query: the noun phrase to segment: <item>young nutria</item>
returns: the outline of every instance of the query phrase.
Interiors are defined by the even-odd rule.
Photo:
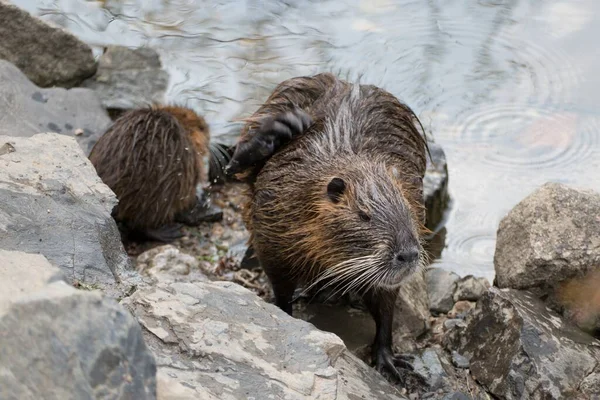
[[[583,330],[597,337],[600,337],[600,268],[588,273],[581,277],[572,278],[560,284],[557,291],[557,297],[559,304],[563,309],[563,313],[573,322]]]
[[[373,346],[373,358],[379,371],[389,370],[403,382],[411,368],[403,357],[392,355],[392,326],[397,292],[402,280],[421,267],[424,257],[420,239],[424,232],[425,212],[423,203],[422,182],[426,166],[427,141],[417,128],[420,124],[413,111],[389,93],[375,86],[351,84],[326,73],[310,77],[297,77],[281,83],[245,126],[226,171],[249,183],[248,201],[245,206],[245,222],[251,234],[250,242],[272,285],[277,305],[291,315],[293,294],[297,285],[323,282],[341,292],[353,291],[361,293],[376,323],[376,334]]]
[[[202,221],[202,205],[196,195],[196,185],[205,178],[203,158],[209,151],[209,129],[204,119],[189,108],[173,106],[155,106],[129,111],[120,116],[94,146],[89,157],[102,181],[113,190],[118,199],[118,204],[113,211],[113,217],[133,233],[140,233],[151,239],[168,242],[181,236],[180,223],[195,225]]]

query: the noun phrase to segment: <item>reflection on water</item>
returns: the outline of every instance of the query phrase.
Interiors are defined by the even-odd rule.
[[[600,33],[600,3],[596,0],[490,0],[468,1],[460,0],[398,1],[318,0],[291,1],[241,0],[231,1],[107,0],[99,2],[75,0],[17,0],[13,2],[35,14],[66,27],[99,51],[103,45],[149,46],[158,50],[172,77],[167,99],[189,105],[206,116],[216,136],[232,141],[233,120],[252,112],[278,82],[293,76],[328,71],[384,87],[411,105],[447,153],[453,207],[447,219],[446,246],[438,263],[462,274],[473,273],[492,278],[494,243],[498,222],[512,206],[548,179],[600,190],[600,77],[600,54],[595,41]]]

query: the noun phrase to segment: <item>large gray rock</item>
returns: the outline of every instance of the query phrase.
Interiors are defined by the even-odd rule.
[[[140,326],[127,311],[113,300],[104,298],[97,292],[77,290],[65,282],[59,269],[50,265],[43,256],[0,250],[0,398],[4,400],[33,400],[126,399],[156,399],[156,365],[153,357],[144,343]]]
[[[427,156],[427,167],[425,176],[423,182],[423,190],[424,200],[427,211],[427,220],[426,225],[428,229],[433,230],[439,225],[442,220],[449,199],[448,188],[448,170],[446,158],[443,149],[440,145],[433,142],[428,142],[431,158]]]
[[[339,337],[316,329],[310,324],[289,316],[275,306],[264,302],[250,291],[236,284],[227,282],[177,282],[164,280],[154,287],[143,288],[121,301],[136,315],[145,330],[146,341],[154,352],[158,364],[159,396],[165,399],[276,399],[397,399],[402,398],[396,389],[387,383],[377,372],[360,361],[348,351]]]
[[[446,313],[451,310],[454,304],[454,293],[456,289],[458,281],[460,277],[455,273],[436,267],[430,267],[425,273],[425,279],[427,286],[427,290],[430,302],[430,310],[435,313]]]
[[[55,132],[76,138],[87,156],[94,144],[110,125],[111,121],[96,94],[91,89],[76,88],[67,90],[62,88],[42,89],[33,84],[21,71],[9,62],[0,60],[0,122],[0,135],[27,137],[43,132]]]
[[[512,399],[577,399],[590,398],[584,396],[584,391],[591,391],[594,386],[600,362],[600,342],[571,325],[564,322],[558,315],[551,311],[531,293],[508,289],[491,288],[479,301],[477,307],[467,318],[467,328],[460,337],[457,351],[469,359],[471,374],[493,394],[499,398]]]
[[[0,1],[0,59],[4,59],[14,64],[27,75],[29,79],[39,86],[44,87],[56,86],[67,87],[74,87],[96,72],[96,64],[90,47],[65,30],[59,27],[54,27],[39,19],[32,16],[25,11],[4,1]]]
[[[600,194],[589,191],[577,190],[558,183],[547,183],[516,205],[501,222],[498,231],[494,261],[497,284],[500,288],[533,289],[537,292],[544,292],[558,283],[572,277],[583,275],[600,266]]]
[[[53,264],[61,268],[70,283],[104,289],[109,296],[119,296],[126,288],[120,282],[133,273],[123,247],[118,229],[110,214],[117,201],[115,195],[98,177],[91,163],[85,156],[73,138],[53,133],[35,135],[30,138],[0,136],[0,249],[21,251],[42,254]]]
[[[162,68],[159,56],[154,50],[147,48],[130,49],[122,46],[108,46],[99,60],[98,70],[95,76],[85,81],[82,86],[93,89],[98,93],[104,107],[113,110],[126,110],[155,103],[163,103],[169,79],[168,73]]]

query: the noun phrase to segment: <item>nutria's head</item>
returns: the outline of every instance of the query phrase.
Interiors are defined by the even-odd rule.
[[[371,288],[393,288],[398,286],[404,278],[416,271],[423,262],[423,251],[420,241],[420,225],[414,205],[410,204],[405,195],[410,188],[401,184],[408,179],[399,179],[397,168],[386,168],[385,164],[354,159],[346,163],[338,163],[335,169],[317,178],[305,205],[305,211],[300,213],[309,220],[300,224],[311,230],[299,244],[309,259],[318,260],[321,272],[318,280],[329,280],[327,286],[331,285],[359,291]]]

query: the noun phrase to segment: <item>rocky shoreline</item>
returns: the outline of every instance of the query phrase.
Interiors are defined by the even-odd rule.
[[[268,281],[245,244],[248,234],[239,215],[243,185],[229,181],[204,188],[223,217],[218,221],[186,229],[186,235],[168,246],[155,243],[123,243],[110,213],[117,199],[98,177],[86,155],[114,116],[126,109],[161,100],[169,77],[152,49],[108,48],[97,62],[88,46],[63,30],[49,25],[8,4],[0,2],[0,168],[0,333],[0,399],[77,399],[86,398],[127,399],[497,399],[600,399],[600,299],[593,297],[600,286],[600,194],[548,182],[518,204],[500,223],[495,256],[496,281],[492,283],[474,276],[461,277],[434,263],[411,279],[401,288],[394,327],[396,351],[413,356],[413,368],[429,385],[402,387],[387,381],[369,366],[368,348],[375,326],[359,301],[351,296],[329,299],[326,293],[308,294],[298,299],[293,319],[273,305]],[[429,160],[424,189],[429,228],[435,231],[441,222],[448,202],[448,172],[443,148],[431,142],[433,160]],[[71,59],[59,61],[62,47],[22,46],[23,40],[43,34],[72,49]],[[29,28],[11,38],[1,33],[10,27],[9,16]],[[22,62],[33,54],[53,68],[39,70]]]

